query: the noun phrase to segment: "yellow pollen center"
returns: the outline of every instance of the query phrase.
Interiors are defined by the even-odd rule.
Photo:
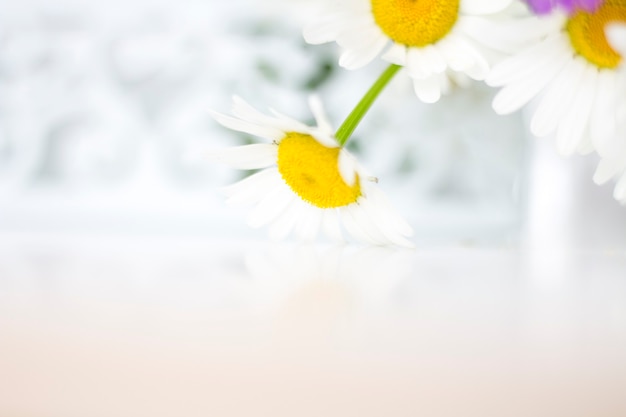
[[[338,163],[340,148],[333,148],[324,146],[311,136],[306,134],[290,132],[278,144],[278,170],[284,180],[293,191],[304,200],[313,205],[320,208],[334,208],[348,205],[356,202],[361,193],[360,180],[357,174],[355,183],[351,186],[346,183],[339,172]]]
[[[572,46],[579,55],[583,56],[586,60],[600,68],[615,68],[619,65],[622,58],[610,45],[607,40],[605,34],[605,29],[606,25],[612,22],[626,22],[626,0],[607,0],[594,12],[578,11],[568,20],[566,28],[569,35]]]
[[[435,43],[447,35],[458,19],[460,0],[371,0],[372,12],[376,23],[385,34],[395,42],[408,46],[421,47]]]

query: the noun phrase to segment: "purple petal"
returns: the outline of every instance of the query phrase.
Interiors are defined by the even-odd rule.
[[[555,5],[553,0],[527,0],[527,2],[534,13],[539,15],[546,14],[550,13]]]
[[[598,8],[600,7],[604,0],[576,0],[575,3],[578,8],[583,9],[589,11],[594,11]]]
[[[602,4],[604,0],[526,0],[532,11],[536,14],[541,15],[550,13],[554,9],[558,7],[562,8],[565,11],[570,14],[574,12],[578,9],[589,11],[594,11]]]
[[[577,0],[557,0],[557,3],[569,14],[573,12],[576,1]]]

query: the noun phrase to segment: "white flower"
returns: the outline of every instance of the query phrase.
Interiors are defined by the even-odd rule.
[[[382,59],[405,67],[412,80],[416,94],[422,101],[431,103],[438,101],[442,93],[446,93],[451,85],[451,79],[458,80],[466,76],[480,81],[488,74],[489,64],[482,51],[485,42],[490,43],[492,17],[510,6],[513,0],[341,0],[330,3],[327,16],[305,28],[304,35],[307,42],[315,44],[336,41],[344,51],[338,64],[348,69],[360,68],[373,60],[383,52]]]
[[[616,113],[619,102],[625,96],[619,87],[624,74],[617,70],[622,57],[608,44],[604,31],[606,24],[612,21],[626,22],[626,2],[622,0],[606,0],[597,10],[590,12],[579,10],[570,16],[558,11],[546,17],[530,19],[543,27],[538,31],[542,36],[532,45],[495,66],[486,81],[491,86],[504,86],[494,99],[493,106],[498,114],[507,114],[517,110],[536,97],[537,105],[530,123],[531,132],[538,137],[556,134],[557,148],[562,155],[569,155],[575,152],[586,153],[595,150],[602,156],[614,156],[620,146]]]
[[[614,177],[618,179],[614,191],[614,196],[621,204],[626,205],[626,64],[623,59],[619,70],[625,75],[622,78],[621,92],[617,91],[621,96],[621,101],[617,103],[617,129],[611,142],[615,143],[614,152],[608,155],[604,155],[594,175],[594,181],[599,184],[602,184]],[[626,56],[626,25],[611,25],[606,31],[611,45],[622,57]]]
[[[264,169],[224,189],[232,204],[256,204],[247,221],[253,227],[269,226],[270,238],[281,239],[293,232],[303,240],[314,240],[321,229],[331,239],[342,240],[341,224],[356,239],[372,244],[413,246],[405,237],[412,235],[412,229],[393,209],[375,183],[375,179],[367,175],[351,154],[337,144],[320,103],[316,100],[311,100],[311,106],[319,127],[310,127],[276,112],[271,116],[260,113],[240,98],[234,97],[233,117],[213,112],[213,117],[225,127],[267,139],[270,143],[241,146],[212,152],[213,158],[239,169]]]

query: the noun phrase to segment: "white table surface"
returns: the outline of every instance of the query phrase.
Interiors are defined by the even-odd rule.
[[[270,244],[262,240],[154,237],[3,234],[0,247],[0,416],[48,417],[121,416],[499,416],[573,416],[606,417],[626,415],[626,251],[619,249],[586,249],[530,250],[521,246],[499,247],[428,246],[413,250],[321,245]]]

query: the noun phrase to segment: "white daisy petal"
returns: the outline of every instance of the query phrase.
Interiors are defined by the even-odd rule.
[[[561,34],[550,38],[538,44],[536,44],[516,55],[500,63],[493,68],[485,81],[489,86],[502,86],[514,82],[526,79],[542,71],[553,62],[559,62],[568,56],[568,51],[566,41]]]
[[[338,166],[339,172],[341,176],[346,183],[351,186],[355,184],[356,178],[356,171],[357,165],[356,160],[353,155],[343,148],[339,154],[338,162]]]
[[[601,71],[598,75],[595,103],[590,119],[590,127],[593,143],[598,153],[602,156],[610,156],[615,152],[613,138],[616,134],[617,128],[617,121],[614,111],[616,107],[618,98],[615,93],[618,88],[618,80],[614,72],[608,71]]]
[[[370,244],[377,245],[381,242],[373,238],[367,233],[363,229],[357,217],[354,213],[354,206],[346,206],[348,207],[343,207],[339,210],[341,217],[342,223],[349,234],[358,240]]]
[[[377,245],[381,245],[396,244],[392,241],[381,230],[379,225],[368,210],[367,205],[362,203],[350,206],[350,213],[358,224],[359,224],[362,231]]]
[[[546,87],[555,77],[560,71],[567,61],[560,61],[547,66],[540,71],[535,72],[532,77],[508,85],[501,89],[496,95],[492,105],[497,114],[509,114],[519,109],[526,104]]]
[[[474,64],[469,68],[465,72],[468,76],[474,80],[480,81],[484,80],[490,71],[490,67],[487,61],[479,54],[473,51],[474,59]]]
[[[343,8],[336,13],[320,17],[314,22],[305,26],[303,33],[304,38],[308,43],[315,44],[319,44],[333,41],[344,36],[344,34],[357,31],[361,28],[369,26],[371,19],[367,14],[349,7]],[[341,6],[345,6],[345,0]]]
[[[352,70],[360,68],[367,64],[377,57],[384,48],[388,42],[385,38],[377,38],[377,39],[357,49],[346,50],[341,56],[339,61],[339,65],[347,69]]]
[[[254,204],[261,200],[266,193],[273,188],[280,179],[280,177],[276,169],[266,169],[250,176],[238,182],[223,188],[221,190],[228,198],[227,203],[231,205],[245,205]]]
[[[462,36],[457,36],[455,42],[458,47],[462,48],[467,57],[469,64],[464,72],[473,79],[482,80],[486,77],[490,69],[490,66],[485,58],[474,45]]]
[[[469,47],[467,43],[462,40],[463,39],[452,34],[438,44],[439,49],[446,61],[449,67],[454,71],[463,72],[467,69],[472,67],[474,62],[471,55],[468,52],[467,48]]]
[[[402,66],[405,66],[407,62],[407,49],[404,45],[394,44],[382,55],[382,59],[390,63]]]
[[[581,155],[587,155],[593,152],[594,152],[595,149],[592,142],[591,138],[589,134],[589,129],[587,128],[582,136],[582,138],[580,139],[578,147],[576,148],[575,152]]]
[[[341,231],[339,220],[339,214],[336,209],[327,209],[323,211],[322,224],[322,230],[326,236],[332,240],[337,242],[341,242],[344,240]]]
[[[339,145],[334,135],[329,135],[328,133],[324,132],[318,130],[318,131],[313,130],[309,134],[316,138],[321,144],[322,144],[327,147],[331,148],[335,148],[339,147]]]
[[[285,134],[282,131],[273,127],[261,125],[245,120],[221,114],[213,111],[209,111],[212,117],[220,124],[225,127],[233,130],[276,141],[280,139]]]
[[[603,158],[598,165],[594,174],[593,180],[595,183],[600,185],[605,183],[618,174],[624,170],[626,164],[621,161],[613,159]]]
[[[375,25],[371,15],[359,13],[348,18],[344,19],[344,28],[341,34],[336,40],[339,45],[344,48],[358,48],[367,43],[377,36],[380,36],[382,32],[379,27]]]
[[[626,199],[626,175],[622,175],[618,181],[615,187],[613,196],[617,200],[623,203]]]
[[[373,206],[366,203],[361,206],[364,212],[373,224],[375,224],[380,232],[383,237],[384,235],[384,243],[388,242],[394,245],[407,248],[413,248],[415,245],[395,230],[390,228],[385,224],[380,224],[386,220],[378,216],[376,212],[372,210]]]
[[[377,44],[382,40],[384,41],[383,45],[389,41],[384,34],[374,25],[372,25],[371,19],[368,18],[358,25],[350,29],[346,29],[342,35],[338,39],[339,45],[351,49],[364,50]]]
[[[403,218],[396,213],[385,194],[376,186],[370,186],[366,188],[367,198],[372,200],[371,209],[376,215],[376,216],[384,220],[387,229],[396,231],[398,234],[409,237],[413,235],[413,229]]]
[[[296,222],[295,229],[295,234],[303,241],[313,241],[317,236],[321,227],[322,219],[322,211],[310,205],[304,205],[301,209],[299,216],[299,220]]]
[[[308,132],[312,130],[312,128],[281,113],[271,108],[269,110],[279,121],[273,123],[280,123],[282,132]]]
[[[620,23],[614,23],[608,25],[606,31],[606,35],[608,40],[611,45],[622,57],[626,57],[626,24]]]
[[[224,189],[229,204],[255,205],[248,216],[248,224],[255,228],[267,225],[271,239],[285,238],[293,231],[301,240],[314,240],[321,230],[333,240],[342,240],[338,217],[347,221],[346,228],[356,238],[372,244],[406,244],[392,227],[394,214],[388,205],[370,200],[363,190],[367,188],[365,183],[363,187],[355,185],[357,176],[364,181],[368,176],[351,154],[342,148],[337,154],[337,143],[330,133],[330,126],[326,119],[320,102],[313,97],[310,104],[320,127],[308,127],[275,112],[274,117],[265,115],[257,111],[240,98],[234,98],[234,111],[237,117],[222,116],[233,129],[241,130],[253,125],[259,131],[270,125],[280,133],[282,139],[274,144],[253,144],[214,152],[213,158],[241,169],[267,168]],[[290,130],[281,132],[280,127]]]
[[[485,14],[490,14],[499,12],[503,10],[509,6],[512,2],[512,0],[462,0],[461,3],[461,10],[465,13],[478,15]]]
[[[595,82],[597,75],[597,69],[591,67],[587,67],[570,108],[568,110],[560,124],[557,131],[557,148],[561,154],[566,155],[572,154],[578,146],[586,130],[585,128],[588,121],[593,103]]]
[[[248,225],[253,228],[259,228],[273,221],[282,214],[292,201],[295,198],[293,194],[283,187],[276,187],[271,190],[261,199],[256,207],[252,210],[248,216]]]
[[[411,77],[414,78],[421,79],[429,77],[432,73],[427,61],[426,56],[423,48],[409,48],[407,51],[407,69]]]
[[[248,145],[216,150],[208,152],[208,158],[215,161],[227,164],[234,168],[247,170],[264,168],[275,164],[277,159],[277,153],[278,147],[270,144],[253,144]]]
[[[318,126],[322,131],[328,135],[333,135],[333,129],[331,124],[327,116],[324,108],[320,99],[318,95],[313,95],[309,97],[309,105]]]
[[[236,95],[233,96],[232,113],[234,116],[244,120],[262,125],[273,125],[277,120],[260,112],[249,104],[242,98]],[[279,129],[281,127],[276,127]]]
[[[422,49],[424,59],[428,64],[432,73],[441,73],[445,71],[447,67],[445,60],[438,49],[432,45],[428,45]]]
[[[341,3],[346,3],[346,10],[350,10],[352,13],[369,14],[371,7],[368,1],[358,0],[345,0]]]
[[[291,118],[276,112],[269,111],[273,114],[273,116],[265,115],[257,110],[240,97],[234,95],[233,102],[232,112],[234,116],[240,119],[260,125],[270,126],[282,132],[297,131],[306,131],[309,127]],[[281,139],[284,133],[278,138]]]
[[[531,121],[531,130],[536,136],[543,137],[553,132],[557,127],[568,107],[563,103],[571,103],[576,90],[571,85],[578,85],[584,73],[585,67],[579,60],[571,60],[562,70],[541,99],[540,105],[537,108]]]
[[[275,168],[270,168],[255,173],[237,182],[227,186],[221,187],[220,190],[225,196],[232,196],[241,193],[245,193],[248,188],[260,188],[274,180],[272,179],[278,175],[279,175]]]
[[[444,72],[444,74],[438,74],[434,76],[439,86],[440,90],[442,94],[446,94],[450,92],[452,88],[452,80],[454,80],[455,85],[466,87],[469,83],[469,79],[461,74],[456,73],[451,76],[447,76]]]
[[[312,44],[321,44],[333,41],[341,31],[343,27],[343,20],[333,16],[323,18],[316,22],[308,25],[303,30],[303,36],[306,42]]]
[[[340,46],[346,48],[359,48],[363,43],[363,39],[358,36],[359,33],[369,33],[367,34],[379,33],[378,27],[372,24],[373,20],[370,15],[356,12],[348,16],[344,16],[341,21],[342,27],[335,39]]]
[[[465,16],[459,21],[459,30],[461,30],[469,37],[480,44],[497,51],[508,53],[517,52],[523,48],[530,44],[536,44],[542,39],[550,34],[554,34],[556,28],[562,24],[562,18],[540,19],[535,17],[523,18],[513,20],[509,19],[503,20],[490,19],[485,17]]]
[[[303,203],[294,199],[290,203],[284,210],[280,217],[275,220],[269,227],[268,232],[270,239],[279,241],[287,238],[294,228],[299,218],[300,213],[299,209]]]
[[[423,102],[428,103],[435,103],[440,99],[441,95],[441,91],[437,76],[433,76],[425,79],[414,79],[413,82],[414,90],[416,94]]]

